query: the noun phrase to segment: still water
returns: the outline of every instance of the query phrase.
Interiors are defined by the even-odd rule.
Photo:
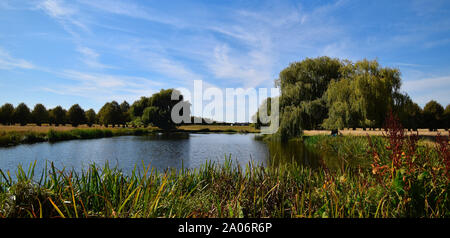
[[[53,143],[41,143],[4,148],[0,148],[0,169],[4,171],[10,170],[13,176],[19,165],[23,166],[26,171],[30,164],[36,161],[35,173],[40,173],[47,163],[53,162],[57,169],[72,168],[76,171],[86,170],[90,164],[94,163],[102,167],[107,161],[111,167],[117,167],[128,174],[137,166],[142,168],[142,163],[160,171],[170,168],[178,169],[185,168],[198,168],[207,161],[212,161],[219,164],[224,162],[226,158],[230,158],[236,163],[244,167],[251,161],[256,165],[276,164],[294,160],[304,165],[314,167],[318,167],[318,160],[311,151],[307,150],[302,143],[292,142],[284,144],[277,142],[266,143],[256,139],[254,134],[197,134],[177,133],[175,134],[161,134],[146,136],[126,136],[86,140],[75,140]]]

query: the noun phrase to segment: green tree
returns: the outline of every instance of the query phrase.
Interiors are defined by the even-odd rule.
[[[422,120],[422,110],[418,104],[413,102],[410,97],[406,94],[396,94],[394,98],[395,103],[394,104],[394,113],[398,115],[398,117],[404,128],[412,129],[415,130],[421,126]]]
[[[60,106],[56,106],[56,107],[50,110],[49,113],[50,123],[54,124],[57,126],[61,125],[60,124],[64,125],[66,122],[66,116],[67,112]]]
[[[328,117],[324,122],[323,126],[328,129],[333,129],[347,127],[381,127],[384,123],[385,116],[389,110],[393,109],[394,105],[395,95],[398,95],[401,84],[400,72],[396,69],[385,67],[381,67],[376,60],[373,61],[363,60],[355,63],[350,62],[341,68],[342,78],[339,80],[333,80],[330,84],[325,94],[327,105],[329,110]]]
[[[90,127],[94,124],[96,123],[96,114],[94,110],[92,109],[88,109],[90,110],[87,110],[85,114],[86,118],[86,122],[89,127]]]
[[[443,115],[443,129],[444,127],[447,131],[450,127],[450,104],[448,104],[445,109]]]
[[[438,129],[441,125],[441,121],[443,116],[444,110],[444,108],[437,102],[433,100],[430,100],[425,106],[423,110],[423,114],[424,122],[426,127],[424,128],[429,128],[430,130],[434,130]]]
[[[265,122],[264,124],[260,119],[260,113],[262,113],[266,115],[270,115],[271,103],[271,97],[268,97],[268,98],[264,100],[260,106],[255,114],[255,115],[252,116],[252,121],[254,122],[254,126],[256,129],[260,129],[262,127],[260,126],[265,126]]]
[[[76,127],[81,124],[85,123],[85,120],[86,118],[84,110],[77,104],[75,104],[68,110],[67,114],[69,123],[72,124],[73,127]]]
[[[31,114],[33,121],[36,125],[40,126],[44,123],[48,123],[49,119],[49,114],[47,110],[43,104],[36,104]]]
[[[120,106],[116,101],[111,101],[113,102],[106,103],[100,110],[98,114],[99,123],[104,125],[104,126],[108,127],[108,125],[112,125],[114,127],[119,124],[121,123],[122,116],[122,112]]]
[[[281,139],[284,141],[288,140],[290,138],[301,136],[303,132],[302,125],[305,123],[301,121],[303,120],[301,119],[305,118],[305,112],[299,107],[292,106],[288,106],[282,109],[284,110],[281,113],[279,130]]]
[[[129,110],[129,115],[131,120],[134,120],[138,118],[141,118],[143,114],[143,112],[145,108],[150,106],[150,98],[145,97],[141,97],[141,98],[133,103]]]
[[[157,107],[151,106],[144,109],[143,114],[141,118],[142,118],[142,122],[146,125],[151,124],[155,124],[155,122],[159,120],[160,115],[158,115],[159,111]]]
[[[123,101],[120,105],[121,113],[121,120],[120,124],[125,125],[126,125],[127,122],[131,121],[131,117],[129,112],[130,110],[130,106],[128,102],[127,101]]]
[[[14,107],[13,105],[9,103],[5,103],[0,109],[0,123],[6,125],[11,125],[13,122]]]
[[[181,95],[178,100],[172,100],[171,97],[175,89],[170,89],[164,90],[163,88],[160,92],[153,94],[148,103],[149,105],[143,110],[142,121],[145,124],[151,124],[165,130],[169,130],[175,128],[176,126],[171,117],[172,110],[174,106],[178,103],[183,101],[183,96]],[[190,115],[187,116],[190,117]]]
[[[21,126],[23,126],[30,122],[31,117],[31,113],[30,110],[25,103],[21,103],[15,108],[13,116],[14,123],[20,123]]]
[[[281,123],[286,120],[280,119],[280,125],[281,129],[284,125],[288,125],[293,131],[288,134],[296,134],[303,129],[315,129],[320,127],[322,122],[327,116],[328,109],[323,96],[330,82],[341,78],[341,69],[346,63],[338,59],[326,57],[320,57],[316,58],[307,58],[300,62],[296,62],[291,64],[280,73],[279,77],[276,81],[276,85],[280,86],[281,94],[280,99],[280,117],[283,118],[287,112],[287,117],[292,117],[293,112],[285,109],[295,110],[294,114],[302,117],[292,124]],[[284,133],[288,130],[285,129],[280,130]],[[298,128],[294,126],[299,126]]]

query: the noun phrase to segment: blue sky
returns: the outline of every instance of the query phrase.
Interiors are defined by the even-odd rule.
[[[78,102],[84,109],[93,108],[97,111],[107,101],[115,100],[132,102],[144,95],[148,96],[162,88],[193,87],[193,80],[203,80],[204,84],[221,88],[273,87],[279,72],[290,63],[307,57],[328,56],[350,59],[354,61],[362,59],[378,59],[383,66],[397,67],[402,71],[403,89],[421,106],[433,98],[444,106],[450,103],[450,1],[442,0],[373,1],[351,0],[331,1],[219,1],[99,0],[0,0],[0,104],[25,102],[31,107],[38,102],[50,107],[61,105],[66,108]]]

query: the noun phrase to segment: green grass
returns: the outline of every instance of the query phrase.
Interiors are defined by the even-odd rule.
[[[112,129],[97,129],[93,128],[91,129],[76,129],[65,131],[55,130],[51,129],[47,132],[21,131],[16,131],[0,132],[0,146],[12,146],[20,144],[25,144],[41,142],[53,142],[77,139],[89,139],[111,137],[115,136],[134,135],[144,135],[156,132],[157,130],[153,129],[131,128],[123,128],[111,130]]]

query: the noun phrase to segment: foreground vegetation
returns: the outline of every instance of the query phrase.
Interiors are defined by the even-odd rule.
[[[450,217],[449,183],[450,179],[450,149],[448,137],[438,136],[436,144],[421,143],[416,136],[405,136],[398,125],[392,125],[384,137],[339,137],[319,136],[303,137],[304,143],[311,148],[333,154],[335,165],[325,157],[320,168],[315,169],[298,164],[294,161],[264,167],[250,164],[245,169],[234,165],[229,159],[222,165],[207,163],[199,169],[175,171],[169,170],[156,172],[149,166],[143,165],[127,176],[116,168],[110,168],[107,164],[102,167],[93,164],[85,171],[79,172],[64,170],[58,171],[52,164],[40,174],[35,174],[33,164],[26,170],[20,167],[16,172],[17,179],[13,181],[8,171],[1,171],[0,188],[0,217],[7,217],[446,217]]]

